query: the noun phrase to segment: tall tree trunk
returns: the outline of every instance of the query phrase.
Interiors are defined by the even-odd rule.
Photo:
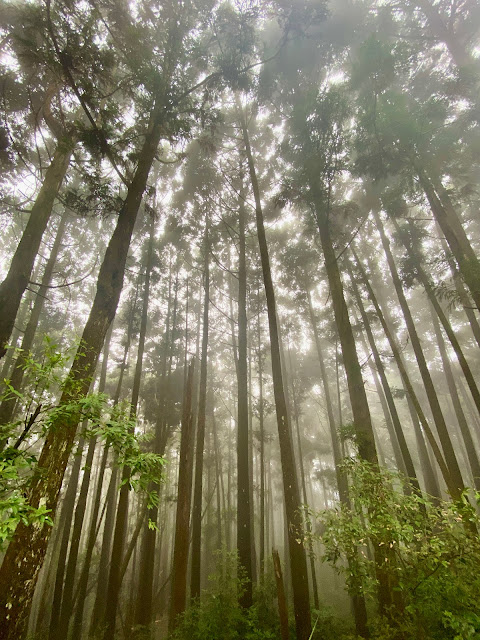
[[[105,471],[108,458],[109,448],[106,444],[102,454],[96,488],[93,507],[90,522],[90,526],[87,538],[85,550],[85,555],[79,579],[76,606],[73,622],[72,637],[76,639],[81,637],[83,626],[83,619],[85,600],[87,595],[90,567],[96,540],[98,533],[100,505]],[[106,512],[107,498],[105,504],[105,510]]]
[[[446,314],[436,296],[432,282],[423,268],[421,258],[417,253],[411,242],[408,241],[402,233],[401,235],[405,247],[408,252],[410,258],[414,260],[418,278],[425,290],[431,304],[437,315],[454,350],[466,380],[479,415],[480,413],[480,392],[477,385],[469,365],[466,359],[459,341]],[[397,232],[401,232],[400,227],[394,218],[392,221]]]
[[[476,307],[480,310],[480,263],[468,239],[456,212],[451,204],[445,200],[445,196],[440,196],[427,173],[417,160],[414,164],[420,182],[429,202],[432,212],[442,231],[450,249],[457,263],[461,275],[469,290]]]
[[[74,582],[80,544],[80,540],[86,508],[88,490],[90,482],[91,471],[95,450],[96,442],[96,438],[92,438],[89,443],[84,466],[84,472],[76,507],[73,525],[72,534],[63,590],[61,611],[55,637],[61,640],[67,638],[70,619],[72,614]]]
[[[288,418],[282,371],[275,294],[273,284],[259,188],[245,117],[242,112],[241,117],[243,137],[247,156],[251,184],[255,200],[257,234],[258,238],[267,306],[270,336],[274,394],[279,438],[288,534],[289,553],[292,570],[292,582],[297,640],[307,640],[311,633],[311,622],[307,565],[305,549],[303,543],[303,520],[291,430]]]
[[[400,449],[402,459],[405,466],[406,473],[413,487],[418,494],[421,495],[420,488],[412,458],[406,441],[404,433],[384,367],[373,334],[369,321],[368,316],[366,312],[350,265],[348,264],[348,271],[352,285],[354,297],[361,316],[365,332],[373,355],[376,368],[381,381],[394,429]]]
[[[478,346],[480,347],[480,324],[475,314],[475,311],[472,300],[467,291],[455,261],[451,254],[450,250],[447,243],[444,238],[441,238],[441,243],[447,259],[458,298],[468,319],[473,335]],[[437,224],[437,228],[440,235],[442,234],[440,226]]]
[[[250,514],[251,536],[251,552],[252,574],[252,584],[254,585],[258,582],[257,571],[257,561],[255,535],[255,503],[254,480],[254,474],[256,466],[256,457],[254,453],[253,415],[253,399],[252,360],[252,353],[251,336],[248,348],[248,354],[247,358],[248,362],[248,423],[249,427],[248,436],[249,475],[249,498]]]
[[[66,211],[60,219],[55,238],[50,254],[45,267],[40,286],[36,294],[35,300],[23,337],[20,348],[21,350],[14,363],[12,371],[9,377],[11,386],[15,391],[20,391],[22,385],[25,369],[25,365],[27,354],[31,351],[40,316],[43,310],[49,286],[60,248],[65,228],[67,217]],[[4,400],[0,406],[0,425],[4,425],[11,421],[15,409],[17,396],[13,395],[9,398]]]
[[[402,380],[402,385],[406,398],[408,408],[415,434],[424,481],[426,494],[438,502],[442,496],[437,471],[433,464],[427,448],[418,416],[409,394]]]
[[[449,488],[454,490],[452,499],[459,499],[461,494],[465,487],[448,429],[439,402],[416,329],[415,324],[406,300],[401,281],[398,274],[388,238],[385,233],[379,213],[374,207],[372,210],[376,225],[380,235],[394,285],[413,347],[429,403],[440,440],[451,480]]]
[[[323,211],[322,206],[318,205],[316,209],[317,221],[331,295],[337,329],[340,341],[347,380],[360,458],[372,464],[379,465],[375,446],[374,433],[364,383],[356,349],[354,337],[349,317],[338,265],[333,246],[327,212]]]
[[[358,452],[361,459],[377,467],[379,462],[376,449],[374,432],[366,393],[352,329],[345,300],[343,286],[330,232],[329,211],[324,209],[322,202],[318,201],[316,207],[316,215],[320,238],[333,306],[336,325],[342,349],[343,358],[352,410]],[[391,581],[391,577],[384,569],[384,555],[374,541],[375,565],[377,579],[379,583],[378,594],[380,608],[382,612],[386,612],[391,605],[395,603],[395,593]]]
[[[468,423],[462,407],[451,366],[447,353],[437,316],[433,307],[430,308],[432,321],[442,361],[443,368],[456,417],[459,425],[461,434],[464,442],[468,460],[471,469],[476,490],[480,491],[480,461],[476,450]]]
[[[33,206],[26,226],[11,262],[8,273],[0,286],[0,308],[2,312],[0,316],[0,358],[5,355],[6,347],[12,331],[23,293],[28,285],[36,257],[45,231],[49,221],[54,203],[68,169],[74,145],[74,141],[66,137],[58,142],[52,161],[46,171],[44,181]]]
[[[303,502],[305,506],[305,525],[307,534],[310,568],[312,582],[314,602],[314,606],[318,610],[320,605],[319,600],[317,579],[315,565],[315,558],[313,546],[313,541],[311,535],[312,529],[311,520],[309,514],[308,499],[306,486],[303,450],[301,440],[299,419],[300,411],[297,400],[297,396],[295,386],[291,352],[288,344],[289,371],[290,369],[293,409],[293,413],[295,425],[298,453]]]
[[[53,600],[51,606],[51,610],[49,632],[49,638],[53,640],[56,636],[56,632],[60,615],[66,561],[75,505],[77,490],[81,467],[84,439],[81,438],[77,448],[71,474],[62,507],[60,519],[64,524],[59,542],[60,546],[55,577]]]
[[[89,637],[93,637],[99,624],[103,624],[106,607],[111,549],[114,533],[117,502],[117,490],[119,471],[117,464],[117,456],[114,454],[111,474],[107,491],[105,520],[100,551],[96,594],[92,611]],[[113,407],[117,406],[120,398],[131,342],[134,316],[135,312],[135,304],[133,304],[130,311],[127,327],[127,333],[122,362],[120,366],[120,373],[113,400]]]
[[[215,415],[215,410],[213,394],[213,389],[212,391],[212,396],[210,401],[212,426],[213,441],[215,465],[216,493],[217,536],[217,542],[216,547],[218,551],[222,548],[222,496],[224,496],[223,482],[221,461]]]
[[[315,344],[319,363],[322,382],[327,410],[327,414],[331,439],[337,484],[341,504],[347,509],[351,509],[348,486],[348,480],[342,468],[343,456],[335,421],[329,383],[319,336],[317,324],[312,302],[310,290],[308,288],[307,293],[308,307],[311,326],[313,331]],[[367,612],[365,599],[361,591],[361,582],[359,581],[356,591],[352,596],[352,607],[354,615],[357,634],[361,637],[368,638],[369,634],[367,624]],[[352,558],[347,558],[347,563],[352,564]],[[339,408],[341,411],[340,398],[340,394],[338,398]],[[337,361],[337,382],[338,380],[338,358]],[[341,421],[341,412],[339,418]]]
[[[260,315],[258,315],[257,322],[257,343],[258,375],[259,397],[258,403],[259,419],[260,460],[260,529],[259,533],[260,539],[260,580],[263,580],[265,569],[265,543],[267,538],[265,528],[266,523],[265,520],[266,515],[265,502],[265,440],[264,417],[263,380],[263,364],[262,349],[261,328]]]
[[[105,519],[100,550],[100,558],[99,562],[96,593],[93,607],[91,615],[91,620],[89,632],[89,637],[94,637],[97,629],[104,622],[107,595],[110,557],[115,524],[115,517],[117,504],[118,484],[119,469],[116,465],[116,459],[113,460],[112,470],[105,499],[106,505]]]
[[[184,612],[186,604],[187,592],[187,579],[188,555],[190,536],[190,512],[192,492],[193,462],[193,439],[194,433],[193,429],[192,408],[194,360],[190,364],[185,392],[181,432],[177,503],[175,530],[175,535],[171,590],[171,603],[169,621],[169,631],[172,632],[175,628],[178,621],[178,616]]]
[[[363,282],[374,307],[388,341],[398,369],[404,385],[406,389],[420,421],[421,425],[428,440],[447,486],[451,492],[455,492],[455,484],[452,480],[449,469],[424,413],[418,398],[415,392],[401,355],[400,350],[386,321],[364,269],[354,249],[352,251]]]
[[[243,189],[242,185],[239,201],[239,257],[238,286],[238,354],[237,377],[238,390],[237,417],[237,546],[239,565],[245,573],[246,583],[240,601],[242,607],[250,607],[252,603],[252,543],[250,509],[249,435],[248,406],[247,332],[247,300],[246,295],[247,289],[245,243],[245,207]]]
[[[191,581],[190,596],[193,600],[200,597],[201,579],[201,553],[203,474],[203,467],[205,432],[206,416],[207,378],[208,358],[209,316],[209,299],[210,283],[209,260],[210,249],[209,228],[209,221],[207,216],[205,224],[204,251],[204,295],[203,318],[202,350],[200,370],[200,382],[196,440],[194,492],[192,518]]]
[[[279,554],[275,549],[272,549],[272,556],[277,592],[277,597],[279,612],[281,635],[282,640],[289,640],[288,610],[284,584]]]
[[[122,486],[121,486],[114,534],[112,548],[105,614],[106,625],[104,635],[104,640],[109,640],[114,637],[115,633],[116,618],[122,580],[121,572],[120,574],[128,524],[129,496],[128,481],[130,477],[130,467],[124,466],[122,470]],[[150,283],[153,255],[154,227],[154,219],[151,215],[149,238],[145,268],[145,278],[142,301],[142,310],[136,363],[132,389],[130,416],[136,416],[138,405],[142,373],[144,350],[147,326]]]

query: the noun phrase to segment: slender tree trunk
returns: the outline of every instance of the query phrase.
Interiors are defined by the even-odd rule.
[[[140,327],[136,366],[133,382],[131,404],[132,415],[136,415],[138,409],[139,395],[142,377],[143,359],[147,330],[148,314],[148,309],[150,294],[150,283],[153,260],[153,254],[154,232],[155,228],[153,215],[150,215],[150,222],[149,237],[145,267],[145,274],[144,289],[142,303],[142,311]]]
[[[353,416],[357,447],[360,458],[378,468],[378,459],[372,422],[352,328],[349,317],[337,259],[334,249],[330,231],[328,213],[319,202],[316,207],[317,221],[320,238],[331,295],[337,329],[341,345],[344,364]],[[381,611],[386,611],[394,603],[395,597],[389,575],[384,569],[384,555],[374,541],[375,565],[377,578],[379,583],[378,596]]]
[[[128,481],[130,477],[130,469],[124,465],[122,470],[120,496],[118,501],[112,545],[111,557],[110,561],[105,608],[105,618],[103,638],[107,640],[113,639],[115,634],[116,618],[121,586],[120,572],[126,538],[128,522],[128,510],[129,496]]]
[[[441,243],[445,253],[451,272],[455,288],[460,302],[468,319],[473,335],[478,346],[480,347],[480,324],[475,314],[475,310],[473,307],[473,303],[466,289],[454,259],[444,238],[441,238]],[[437,228],[440,235],[442,233],[438,223]]]
[[[78,592],[75,613],[73,623],[72,637],[76,639],[81,637],[83,626],[83,618],[85,601],[87,594],[90,567],[96,539],[98,534],[98,518],[100,510],[100,504],[104,477],[109,450],[109,446],[104,446],[98,475],[93,508],[91,516],[85,551],[85,556],[78,584]],[[107,505],[107,499],[104,504]]]
[[[263,580],[265,569],[265,542],[266,538],[265,523],[266,512],[265,505],[265,440],[264,417],[263,379],[263,367],[262,348],[261,331],[260,314],[257,320],[257,343],[258,365],[259,404],[259,428],[260,450],[260,547],[260,580]]]
[[[250,513],[251,535],[251,552],[252,574],[252,584],[254,585],[258,582],[257,571],[257,561],[255,535],[255,506],[254,483],[255,456],[254,451],[253,416],[252,365],[252,347],[249,342],[248,351],[248,426],[249,424],[248,439],[249,471],[249,499]]]
[[[214,444],[215,471],[216,485],[217,513],[216,511],[217,519],[217,543],[216,547],[219,551],[222,547],[222,496],[224,495],[221,462],[215,415],[215,409],[213,396],[212,392],[211,405],[211,411],[212,429]]]
[[[239,202],[239,266],[238,279],[239,283],[238,292],[238,354],[237,377],[238,388],[237,441],[237,546],[239,565],[245,572],[246,584],[240,600],[242,607],[250,607],[252,603],[252,543],[250,509],[249,432],[248,409],[248,378],[247,355],[247,302],[246,293],[247,289],[245,243],[245,212],[244,195],[242,186]]]
[[[68,559],[65,576],[65,581],[63,589],[62,604],[60,616],[58,625],[56,629],[56,638],[62,640],[68,636],[68,631],[69,623],[72,611],[74,582],[80,544],[80,539],[83,525],[92,465],[95,451],[96,439],[93,437],[90,441],[85,461],[84,470],[80,491],[76,506]]]
[[[119,470],[114,459],[108,488],[105,500],[106,506],[105,520],[100,551],[100,558],[98,570],[97,586],[94,604],[91,616],[91,622],[89,632],[89,637],[93,637],[99,625],[104,623],[108,583],[109,567],[115,522],[115,517],[117,502],[117,490]]]
[[[438,502],[442,496],[438,475],[435,468],[432,463],[426,444],[420,424],[418,416],[409,394],[402,380],[402,385],[406,398],[408,408],[415,434],[424,481],[427,496],[431,497]]]
[[[190,512],[192,492],[193,464],[193,429],[192,406],[194,359],[190,364],[185,392],[182,423],[178,485],[174,551],[171,588],[171,603],[169,621],[169,633],[174,630],[178,621],[178,616],[184,612],[186,604],[187,592],[187,579],[188,555],[190,536]]]
[[[384,367],[378,350],[364,305],[357,286],[354,277],[351,267],[348,264],[348,271],[352,285],[354,295],[362,320],[365,332],[373,355],[376,368],[381,381],[396,437],[400,448],[401,458],[405,467],[406,473],[415,491],[421,496],[421,492],[414,465],[405,437],[404,433]]]
[[[480,491],[480,463],[467,420],[462,407],[451,366],[447,353],[437,316],[432,306],[431,309],[431,317],[442,361],[444,373],[446,378],[448,387],[455,413],[460,429],[461,434],[464,442],[468,460],[473,475],[475,490]]]
[[[319,336],[310,290],[307,290],[307,294],[309,314],[319,363],[327,410],[327,414],[331,439],[337,484],[341,504],[347,509],[351,509],[348,487],[348,480],[342,468],[344,455],[342,454],[341,447],[335,421],[329,383]],[[352,606],[354,615],[357,634],[367,639],[369,635],[367,624],[367,612],[365,599],[363,595],[360,591],[361,583],[359,582],[356,591],[352,596]],[[339,390],[338,377],[338,358],[337,361],[337,384]],[[338,392],[338,397],[339,409],[341,409],[340,400],[340,395]],[[347,563],[352,564],[352,558],[347,558]],[[338,419],[341,419],[341,411]]]
[[[270,335],[273,382],[284,488],[285,506],[287,520],[289,553],[292,569],[292,581],[297,640],[308,640],[311,633],[311,622],[307,565],[305,549],[303,543],[303,521],[291,430],[288,418],[282,371],[275,294],[273,284],[258,182],[244,114],[241,114],[243,136],[247,157],[251,184],[255,199],[257,231],[267,305]]]
[[[309,514],[307,491],[306,486],[304,462],[300,431],[299,419],[300,409],[297,402],[296,392],[294,380],[291,352],[288,345],[289,368],[291,375],[291,383],[293,407],[293,413],[295,425],[298,452],[303,502],[305,506],[305,524],[308,540],[309,559],[312,582],[314,602],[314,606],[318,611],[320,604],[319,605],[318,587],[315,566],[315,559],[311,534],[312,530],[311,520]]]
[[[480,310],[480,263],[467,237],[453,206],[446,207],[445,198],[440,197],[426,172],[416,161],[414,165],[420,182],[429,202],[432,212],[442,231],[459,268],[461,275],[469,290],[476,307]]]
[[[335,319],[342,350],[344,364],[347,380],[360,458],[372,464],[379,465],[375,446],[374,433],[364,383],[356,349],[354,337],[344,296],[343,287],[330,233],[329,223],[326,213],[318,205],[317,210],[317,221],[334,311]]]
[[[190,596],[192,600],[200,597],[201,581],[201,552],[203,477],[203,467],[205,432],[206,416],[207,376],[208,362],[209,314],[209,299],[210,283],[209,260],[210,249],[209,228],[209,221],[207,216],[205,227],[204,250],[204,296],[203,319],[202,350],[200,372],[199,404],[197,422],[194,491],[192,519],[191,581]]]
[[[397,295],[408,330],[432,413],[452,482],[450,486],[454,491],[451,498],[458,499],[465,487],[461,473],[445,420],[440,405],[426,361],[416,329],[415,324],[406,300],[390,247],[390,243],[386,235],[378,212],[373,208],[373,214],[377,228],[379,232]]]
[[[289,640],[288,610],[280,559],[278,552],[274,548],[272,551],[273,564],[277,591],[277,598],[279,611],[281,634],[282,640]]]
[[[139,500],[136,506],[137,518],[131,534],[130,540],[126,546],[125,554],[122,559],[122,563],[120,567],[119,576],[120,583],[122,584],[130,562],[133,554],[134,558],[132,569],[133,574],[137,565],[136,561],[136,555],[137,541],[145,521],[148,511],[146,500],[142,504]],[[128,624],[128,630],[130,627]]]
[[[59,141],[51,163],[47,169],[43,183],[33,206],[24,232],[13,257],[6,277],[0,285],[0,308],[2,312],[0,316],[0,358],[5,355],[6,347],[12,331],[23,293],[28,285],[41,242],[49,221],[54,203],[68,169],[75,141],[66,138]]]
[[[60,520],[64,522],[63,530],[59,541],[60,545],[59,553],[56,570],[52,605],[51,610],[49,632],[49,638],[53,640],[56,636],[56,632],[60,615],[66,562],[71,529],[73,522],[73,516],[79,478],[80,474],[84,442],[83,438],[81,438],[76,451],[71,473],[61,512]]]
[[[36,294],[34,304],[23,337],[20,348],[21,350],[15,361],[11,374],[9,377],[11,386],[15,391],[20,391],[22,385],[25,368],[26,357],[31,350],[38,325],[39,319],[43,309],[48,291],[48,286],[51,280],[63,237],[67,218],[65,211],[59,222],[54,242],[48,259],[45,267],[40,286]],[[4,425],[11,421],[15,410],[17,396],[13,395],[11,397],[3,401],[0,406],[0,425]]]
[[[121,569],[128,524],[129,496],[129,490],[128,481],[130,477],[130,467],[124,466],[122,470],[122,483],[119,500],[112,547],[105,614],[106,625],[104,635],[104,640],[113,639],[115,632],[116,618],[122,580]],[[151,216],[150,225],[150,231],[145,268],[145,278],[142,302],[142,310],[136,364],[132,389],[130,416],[136,416],[138,405],[142,373],[144,348],[147,328],[150,280],[153,256],[154,224],[153,216]]]
[[[415,263],[415,267],[419,280],[424,288],[431,304],[437,315],[454,350],[466,380],[476,407],[480,415],[480,392],[477,385],[469,365],[465,357],[459,341],[445,312],[439,302],[430,279],[422,266],[422,262],[421,258],[416,252],[411,243],[407,241],[401,231],[397,222],[393,219],[392,221],[396,229],[404,240],[403,244],[408,252],[410,257],[414,259]]]
[[[354,249],[352,249],[356,264],[360,271],[363,283],[367,290],[370,299],[374,307],[388,341],[404,385],[417,414],[425,434],[428,440],[441,471],[446,484],[450,491],[455,492],[455,485],[450,476],[449,469],[433,433],[430,427],[414,389],[404,363],[398,346],[381,310],[376,297],[362,265]]]

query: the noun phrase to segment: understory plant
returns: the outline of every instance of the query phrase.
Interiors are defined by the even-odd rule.
[[[377,468],[357,460],[348,460],[343,467],[349,478],[350,509],[343,504],[315,515],[322,526],[321,542],[324,546],[323,560],[345,575],[347,589],[352,595],[359,590],[364,594],[370,611],[375,612],[370,618],[372,637],[384,639],[427,640],[480,638],[480,543],[477,533],[480,523],[474,504],[480,496],[474,492],[465,493],[460,502],[434,500],[419,494],[401,474]],[[392,587],[397,605],[379,613],[377,606],[379,585],[379,561],[382,573]]]
[[[29,525],[39,526],[45,523],[53,525],[50,511],[43,505],[32,507],[28,499],[28,486],[36,468],[41,442],[61,415],[75,415],[82,425],[77,437],[96,438],[115,452],[116,463],[121,466],[126,465],[130,468],[129,488],[145,494],[147,507],[151,508],[159,501],[156,488],[163,478],[164,459],[159,455],[146,451],[142,442],[145,438],[136,434],[136,419],[131,416],[128,402],[114,406],[108,396],[102,393],[90,393],[74,402],[57,406],[56,399],[62,387],[65,371],[74,350],[62,350],[49,337],[45,337],[40,353],[37,357],[30,353],[23,354],[26,384],[21,392],[13,388],[7,378],[3,382],[3,392],[0,396],[0,403],[15,396],[17,403],[17,410],[13,421],[0,426],[0,550],[4,549],[14,533],[19,522]]]
[[[238,566],[237,553],[223,549],[216,552],[216,570],[209,576],[207,589],[203,592],[200,600],[193,603],[183,615],[175,631],[171,636],[171,640],[237,640],[274,640],[280,637],[280,633],[276,600],[275,584],[272,569],[267,567],[263,580],[254,589],[254,602],[252,608],[243,609],[238,602],[245,587],[245,577]]]

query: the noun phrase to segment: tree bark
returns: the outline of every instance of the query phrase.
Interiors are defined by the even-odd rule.
[[[194,434],[193,427],[192,407],[193,385],[194,360],[190,363],[185,391],[181,434],[178,486],[174,549],[171,588],[171,601],[169,621],[169,633],[174,630],[178,622],[178,618],[185,610],[187,594],[187,580],[188,554],[190,538],[190,512],[192,493],[193,463],[193,438]]]
[[[241,606],[249,608],[252,604],[252,543],[250,509],[250,481],[248,395],[247,339],[247,294],[245,242],[245,229],[246,221],[244,197],[242,185],[239,200],[239,260],[238,283],[238,344],[237,389],[238,395],[237,412],[237,546],[239,565],[245,573],[245,587],[240,599]]]
[[[443,455],[427,420],[409,377],[398,346],[381,310],[371,285],[367,277],[364,269],[354,249],[351,250],[361,274],[362,280],[368,293],[370,299],[374,307],[388,341],[398,369],[405,387],[417,414],[425,434],[428,440],[447,486],[451,491],[455,491],[455,485],[451,479],[449,469],[443,457]]]
[[[374,359],[375,365],[383,387],[394,430],[400,449],[401,455],[405,468],[407,476],[417,494],[421,496],[421,492],[412,458],[406,441],[405,436],[386,374],[373,334],[360,294],[357,287],[351,267],[348,265],[348,271],[352,285],[354,297],[361,315],[364,328]]]
[[[459,268],[461,275],[469,290],[476,307],[480,310],[480,263],[467,237],[456,212],[444,195],[440,196],[426,171],[420,166],[419,162],[415,160],[414,165],[421,185],[428,199],[432,212],[442,231]]]
[[[354,422],[358,449],[360,457],[371,464],[378,465],[378,459],[375,444],[374,433],[364,383],[356,349],[354,336],[349,317],[338,265],[331,238],[329,221],[326,213],[319,204],[316,209],[317,221],[331,295],[337,329],[340,340]]]
[[[265,569],[265,539],[266,541],[265,520],[266,515],[265,502],[265,441],[264,418],[263,377],[263,365],[262,350],[261,331],[260,314],[257,320],[257,347],[258,367],[259,403],[259,428],[260,450],[260,529],[259,533],[260,539],[259,557],[260,563],[260,580],[263,580]]]
[[[128,481],[130,477],[130,467],[124,466],[122,470],[122,485],[120,491],[112,548],[105,614],[106,627],[104,633],[104,640],[113,639],[115,632],[116,618],[122,580],[121,569],[125,543],[127,533],[129,502],[129,490]],[[130,406],[130,416],[136,416],[138,405],[147,325],[150,282],[153,254],[154,226],[154,219],[151,215],[149,239],[145,267],[145,279],[142,300],[142,311],[135,369]]]
[[[451,480],[449,490],[453,490],[452,499],[459,499],[462,492],[465,488],[460,469],[447,427],[426,361],[416,329],[415,324],[406,300],[390,247],[390,243],[385,233],[379,214],[374,207],[372,210],[376,225],[379,232],[396,292],[408,330],[427,396],[442,447]]]
[[[303,522],[299,489],[290,424],[288,418],[282,371],[275,295],[271,272],[270,261],[264,226],[263,212],[257,176],[244,114],[241,113],[241,123],[251,183],[255,201],[257,234],[259,245],[269,324],[274,394],[279,438],[288,534],[289,553],[292,570],[292,582],[297,640],[308,640],[311,633],[311,622],[307,565],[305,549],[303,543]]]
[[[204,295],[203,318],[202,351],[200,369],[200,382],[196,440],[194,492],[192,518],[191,580],[190,589],[190,596],[192,600],[200,597],[201,579],[201,553],[203,474],[204,445],[205,437],[207,381],[209,325],[209,294],[210,286],[209,257],[210,252],[209,221],[207,216],[205,226],[204,249]]]
[[[95,368],[108,328],[114,317],[122,288],[127,255],[140,204],[147,184],[148,177],[163,130],[160,116],[163,110],[158,102],[152,116],[149,130],[140,153],[137,167],[118,218],[117,224],[106,251],[99,273],[95,298],[82,336],[81,345],[76,355],[66,384],[60,400],[60,406],[68,406],[87,394]],[[38,527],[33,527],[20,523],[6,553],[0,572],[0,640],[11,640],[20,637],[26,624],[39,571],[44,559],[50,532],[48,524]],[[44,504],[54,518],[59,493],[78,424],[78,411],[65,416],[63,411],[52,425],[45,441],[29,491],[29,503],[34,507]]]
[[[431,308],[431,317],[442,361],[443,368],[454,410],[460,429],[461,434],[464,442],[468,460],[472,473],[475,489],[480,491],[480,461],[475,447],[470,429],[459,396],[451,366],[447,353],[437,316],[432,306]]]
[[[16,391],[20,391],[22,385],[25,369],[24,369],[26,357],[31,350],[38,325],[39,319],[44,307],[49,285],[51,280],[63,237],[67,218],[65,211],[60,220],[53,245],[45,267],[40,286],[36,294],[34,303],[23,337],[20,348],[21,350],[15,361],[10,377],[10,384]],[[14,395],[3,401],[0,406],[0,425],[4,425],[11,421],[14,414],[17,397]]]
[[[300,408],[297,401],[297,396],[294,381],[294,376],[290,348],[288,348],[289,367],[290,371],[293,408],[297,445],[299,460],[300,476],[301,482],[303,503],[305,506],[305,524],[308,540],[308,546],[310,570],[313,590],[314,606],[318,610],[320,605],[319,600],[317,579],[315,565],[315,558],[313,546],[313,541],[311,536],[312,530],[311,520],[309,514],[308,501],[306,485],[304,462],[300,431],[299,417],[300,413]]]
[[[98,532],[98,520],[100,509],[100,503],[104,477],[109,450],[109,447],[105,444],[101,460],[92,512],[90,520],[90,526],[87,538],[85,550],[85,556],[79,579],[76,606],[73,622],[72,637],[80,639],[83,627],[83,618],[85,601],[87,594],[90,566],[93,553]]]
[[[74,582],[80,545],[80,540],[85,514],[85,510],[87,502],[87,497],[90,481],[91,471],[96,445],[96,438],[92,438],[89,443],[87,454],[85,460],[83,477],[75,511],[69,554],[66,568],[62,599],[62,604],[59,621],[56,629],[56,633],[55,637],[62,640],[68,637],[69,622],[72,614]]]
[[[285,594],[285,590],[281,566],[279,555],[277,551],[273,549],[272,554],[275,578],[276,582],[278,607],[279,611],[281,634],[282,640],[289,640],[288,608]]]
[[[39,248],[50,218],[54,202],[57,196],[67,171],[73,150],[74,141],[66,137],[58,142],[52,161],[47,169],[43,183],[33,206],[24,232],[12,259],[8,273],[0,286],[0,307],[2,311],[0,317],[0,358],[5,355],[6,347],[12,331],[22,296],[28,285]]]
[[[319,336],[316,318],[314,312],[310,290],[308,288],[307,295],[309,315],[317,353],[327,409],[327,414],[331,439],[337,484],[341,504],[347,509],[351,509],[348,486],[348,480],[342,468],[344,455],[342,454],[340,441],[336,426],[334,415],[329,383]],[[361,637],[368,638],[369,634],[367,624],[367,612],[365,599],[361,591],[361,584],[357,584],[357,593],[352,594],[352,607],[354,615],[357,634]],[[338,394],[339,408],[339,420],[341,420],[340,394]],[[337,382],[338,380],[338,358],[337,360]],[[350,564],[352,559],[347,558],[347,562]]]
[[[60,546],[55,575],[55,579],[53,597],[51,608],[49,631],[49,637],[51,640],[55,638],[61,609],[61,603],[67,555],[71,529],[73,522],[73,516],[79,478],[80,474],[84,441],[82,437],[77,448],[71,474],[62,507],[60,519],[64,524],[60,539]]]

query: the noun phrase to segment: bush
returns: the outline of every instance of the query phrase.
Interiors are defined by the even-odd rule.
[[[325,546],[324,560],[345,574],[347,587],[350,593],[363,592],[370,609],[375,610],[378,601],[379,575],[383,576],[391,591],[392,604],[374,617],[371,627],[372,637],[378,640],[419,640],[456,640],[480,637],[480,548],[478,534],[480,520],[466,493],[460,502],[436,502],[418,495],[399,474],[377,469],[363,462],[351,461],[345,466],[350,479],[351,509],[341,506],[317,515],[325,527],[321,539]],[[478,499],[478,493],[470,496]]]

